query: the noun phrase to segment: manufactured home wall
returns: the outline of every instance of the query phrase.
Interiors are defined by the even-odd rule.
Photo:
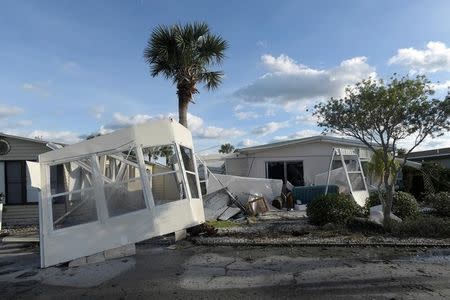
[[[32,141],[23,140],[15,138],[7,137],[0,135],[0,138],[7,141],[10,145],[11,149],[9,153],[5,155],[0,155],[0,192],[4,193],[6,189],[5,186],[6,182],[5,173],[5,165],[4,161],[37,161],[39,154],[50,151],[50,150],[44,143],[37,141],[36,142]],[[26,185],[27,193],[27,203],[38,203],[38,193],[40,192],[30,186],[30,181],[31,183],[29,171],[27,169],[26,179],[27,187]]]
[[[0,193],[5,193],[5,166],[4,162],[0,161]]]
[[[324,142],[312,142],[306,143],[296,144],[260,151],[246,155],[239,154],[239,158],[231,158],[226,160],[227,174],[240,176],[244,176],[260,178],[266,178],[266,162],[273,161],[303,161],[304,175],[305,185],[313,185],[315,175],[328,171],[332,147],[353,148],[357,147],[334,143]],[[358,148],[367,149],[362,146]]]
[[[28,141],[24,140],[7,137],[4,137],[0,135],[0,139],[1,138],[5,140],[10,144],[11,150],[8,154],[0,156],[0,161],[13,160],[31,160],[37,161],[39,154],[50,151],[50,149],[46,147],[44,143]]]

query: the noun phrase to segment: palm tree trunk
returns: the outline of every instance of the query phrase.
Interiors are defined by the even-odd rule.
[[[191,99],[191,95],[190,94],[186,89],[179,85],[177,93],[178,97],[178,105],[179,123],[183,125],[183,126],[187,128],[188,126],[187,119],[187,115],[188,105]]]

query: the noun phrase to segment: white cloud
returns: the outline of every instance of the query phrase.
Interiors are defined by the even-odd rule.
[[[249,139],[246,139],[242,140],[242,141],[238,143],[238,147],[242,148],[245,147],[250,147],[255,146],[260,144],[261,143],[255,140]]]
[[[212,126],[208,126],[208,127],[197,129],[199,130],[192,131],[194,137],[202,139],[225,139],[240,136],[244,134],[245,134],[245,132],[237,129],[235,128],[228,129]]]
[[[276,136],[274,137],[274,141],[279,141],[286,140],[303,138],[320,135],[322,131],[307,129],[305,130],[301,130],[294,133],[290,135],[280,136]]]
[[[187,114],[188,128],[191,130],[193,137],[201,139],[222,139],[240,136],[246,132],[233,128],[228,129],[214,126],[204,126],[204,122],[203,119],[195,115],[189,113]],[[177,114],[170,113],[166,115],[160,115],[152,116],[145,114],[139,114],[132,116],[127,116],[117,112],[113,114],[113,121],[99,129],[101,133],[107,133],[117,129],[137,124],[141,124],[153,119],[177,118]]]
[[[426,48],[421,50],[413,48],[407,48],[399,49],[396,55],[390,58],[388,62],[390,65],[395,64],[409,68],[414,71],[423,73],[427,72],[432,73],[440,71],[450,71],[450,48],[447,48],[445,43],[437,41],[431,41],[427,43]]]
[[[270,71],[257,79],[252,83],[237,90],[234,95],[247,103],[256,104],[280,104],[286,109],[304,109],[311,101],[343,96],[346,86],[351,85],[367,77],[376,77],[375,68],[369,65],[366,57],[356,57],[342,61],[340,65],[334,68],[321,70],[311,68],[296,62],[291,58],[285,55],[275,57],[269,54],[261,56],[262,63]]]
[[[240,104],[239,104],[235,106],[234,109],[235,113],[237,111],[240,111],[244,109],[246,107],[244,105]]]
[[[431,88],[437,92],[440,91],[447,91],[449,89],[450,85],[450,80],[440,83],[435,83],[431,84]]]
[[[295,123],[298,124],[317,124],[318,118],[311,113],[305,113],[307,114],[297,115],[295,118]]]
[[[48,85],[50,84],[50,81],[48,81],[44,83],[39,82],[35,83],[25,83],[22,85],[22,89],[25,91],[44,97],[49,97],[51,94],[48,89]]]
[[[270,122],[266,124],[255,128],[252,131],[253,134],[264,136],[265,135],[273,133],[277,131],[282,128],[284,128],[288,126],[288,122]]]
[[[89,114],[93,117],[97,119],[100,119],[105,111],[105,106],[103,105],[97,105],[89,108]]]
[[[62,64],[62,69],[65,71],[69,72],[78,71],[80,68],[79,64],[77,62],[73,61],[67,61]]]
[[[266,116],[275,116],[276,114],[276,110],[273,108],[268,108],[267,110],[266,108],[265,115]]]
[[[430,138],[430,137],[426,139],[417,147],[413,150],[416,151],[427,150],[434,149],[450,147],[450,132],[448,132],[443,135],[439,137],[434,138]],[[411,136],[399,142],[398,147],[408,150],[414,145],[415,140],[415,136]]]
[[[132,116],[127,116],[119,112],[117,112],[113,114],[113,121],[108,124],[104,127],[107,129],[115,130],[121,128],[138,124],[141,124],[146,122],[154,118],[154,117],[151,116],[146,114],[139,114]]]
[[[15,106],[12,106],[0,104],[0,119],[5,119],[9,117],[17,115],[23,113],[23,109]]]
[[[239,111],[234,114],[234,116],[240,120],[242,120],[255,119],[259,117],[259,114],[253,111]]]
[[[263,40],[260,40],[256,42],[256,44],[258,47],[265,48],[267,47],[267,41]]]
[[[17,125],[21,127],[23,126],[24,127],[32,125],[32,120],[21,120],[17,122]]]
[[[69,131],[51,131],[39,130],[35,130],[28,134],[29,139],[30,138],[36,138],[41,139],[45,141],[50,141],[71,144],[81,141],[80,135],[76,133]]]

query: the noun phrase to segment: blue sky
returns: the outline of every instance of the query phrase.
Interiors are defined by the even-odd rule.
[[[177,110],[176,88],[163,78],[151,78],[141,55],[152,29],[159,24],[171,24],[205,20],[214,32],[223,36],[230,44],[223,67],[226,76],[222,86],[212,93],[202,89],[191,106],[189,120],[198,150],[216,151],[215,146],[228,141],[239,147],[321,133],[307,108],[332,96],[340,96],[345,86],[369,76],[388,78],[394,71],[403,74],[424,73],[436,83],[437,95],[443,97],[450,80],[450,26],[448,19],[449,1],[153,1],[37,1],[5,0],[0,2],[0,132],[74,143],[88,133],[105,132],[145,120],[173,115]],[[421,148],[450,147],[450,135],[427,141]]]

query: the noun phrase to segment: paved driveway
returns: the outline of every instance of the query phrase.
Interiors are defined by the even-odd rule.
[[[199,299],[288,298],[321,299],[339,298],[406,299],[430,298],[443,299],[450,297],[450,251],[443,249],[422,250],[398,248],[340,248],[256,247],[214,247],[194,246],[187,242],[180,244],[174,249],[158,242],[137,245],[137,256],[78,268],[56,267],[43,270],[38,269],[38,254],[36,248],[19,248],[15,246],[0,246],[0,294],[3,299],[83,299],[150,299],[172,298],[181,299]]]

